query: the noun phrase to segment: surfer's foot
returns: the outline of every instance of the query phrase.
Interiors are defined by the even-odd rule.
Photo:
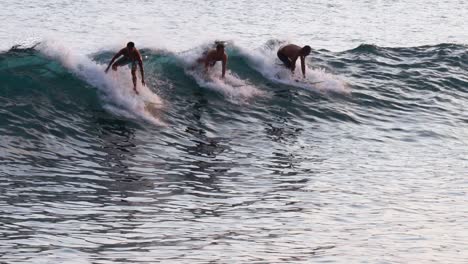
[[[138,93],[137,89],[134,88],[135,93],[138,95],[139,95],[139,91]]]

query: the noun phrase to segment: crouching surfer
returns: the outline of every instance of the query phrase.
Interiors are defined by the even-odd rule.
[[[294,74],[297,59],[300,58],[301,62],[301,68],[304,79],[305,77],[305,57],[309,55],[311,51],[311,47],[307,45],[301,48],[301,47],[293,44],[289,44],[287,45],[282,47],[278,50],[277,55],[278,57],[283,63],[286,68],[290,69],[293,74]]]
[[[197,63],[205,65],[204,66],[204,70],[206,74],[208,70],[208,69],[216,64],[217,60],[222,62],[222,78],[226,77],[225,76],[226,68],[228,57],[226,53],[225,52],[225,46],[224,42],[221,42],[217,41],[216,44],[216,49],[212,49],[207,51],[198,59],[197,58]]]

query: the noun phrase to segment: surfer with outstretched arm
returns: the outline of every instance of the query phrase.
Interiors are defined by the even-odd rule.
[[[126,65],[131,63],[131,71],[135,94],[139,94],[136,88],[136,82],[137,78],[136,74],[137,62],[140,69],[142,81],[142,85],[146,86],[145,85],[142,57],[139,51],[135,48],[135,44],[132,42],[128,42],[126,47],[122,49],[113,57],[105,71],[107,73],[112,64],[112,70],[116,71],[118,67]],[[118,60],[114,63],[115,60],[121,56],[124,56]]]
[[[307,45],[301,48],[301,47],[294,44],[289,44],[287,45],[282,47],[278,50],[277,55],[278,57],[283,63],[286,68],[290,69],[293,74],[296,66],[296,62],[299,57],[301,61],[301,68],[304,79],[305,77],[305,57],[309,55],[311,51],[311,47]]]
[[[222,78],[226,77],[225,76],[226,68],[228,57],[226,53],[225,52],[225,46],[223,42],[217,42],[216,45],[216,49],[213,49],[206,52],[198,59],[197,60],[198,63],[203,63],[204,67],[205,73],[207,72],[209,67],[213,67],[217,61],[221,61],[222,63]]]

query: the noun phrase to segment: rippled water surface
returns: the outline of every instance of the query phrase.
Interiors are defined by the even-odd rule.
[[[464,15],[468,5],[461,1],[367,2],[306,3],[182,1],[159,3],[153,1],[97,2],[8,1],[1,13],[7,22],[0,34],[4,51],[0,54],[0,263],[467,263],[468,146],[468,54]],[[103,70],[117,48],[128,37],[136,38],[144,58],[147,88],[139,86],[141,96],[133,95],[128,69],[105,75]],[[307,78],[313,85],[275,77],[284,73],[274,62],[276,50],[288,40],[310,44],[314,49],[307,61]],[[213,40],[228,39],[228,73],[225,81],[208,81],[192,70],[189,61]],[[10,49],[15,44],[40,42],[35,48],[27,45]],[[305,21],[308,26],[296,26]]]
[[[63,42],[78,49],[93,52],[107,46],[119,46],[130,38],[146,47],[166,47],[172,50],[185,50],[205,41],[215,39],[228,39],[255,48],[271,38],[288,39],[292,41],[311,44],[315,47],[336,50],[351,49],[363,43],[370,43],[382,46],[415,46],[428,44],[451,43],[467,44],[468,40],[467,23],[465,18],[468,8],[468,2],[459,0],[441,1],[432,0],[394,1],[324,1],[253,1],[238,0],[223,2],[211,1],[175,0],[170,3],[156,0],[136,1],[71,1],[3,0],[1,15],[5,21],[0,32],[1,39],[0,48],[7,49],[15,44],[40,40],[45,38]]]

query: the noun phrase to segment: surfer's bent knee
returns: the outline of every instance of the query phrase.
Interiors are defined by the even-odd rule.
[[[283,63],[286,68],[291,69],[291,65],[292,66],[290,61],[288,57],[289,56],[287,56],[280,51],[278,51],[277,54],[278,57]]]

